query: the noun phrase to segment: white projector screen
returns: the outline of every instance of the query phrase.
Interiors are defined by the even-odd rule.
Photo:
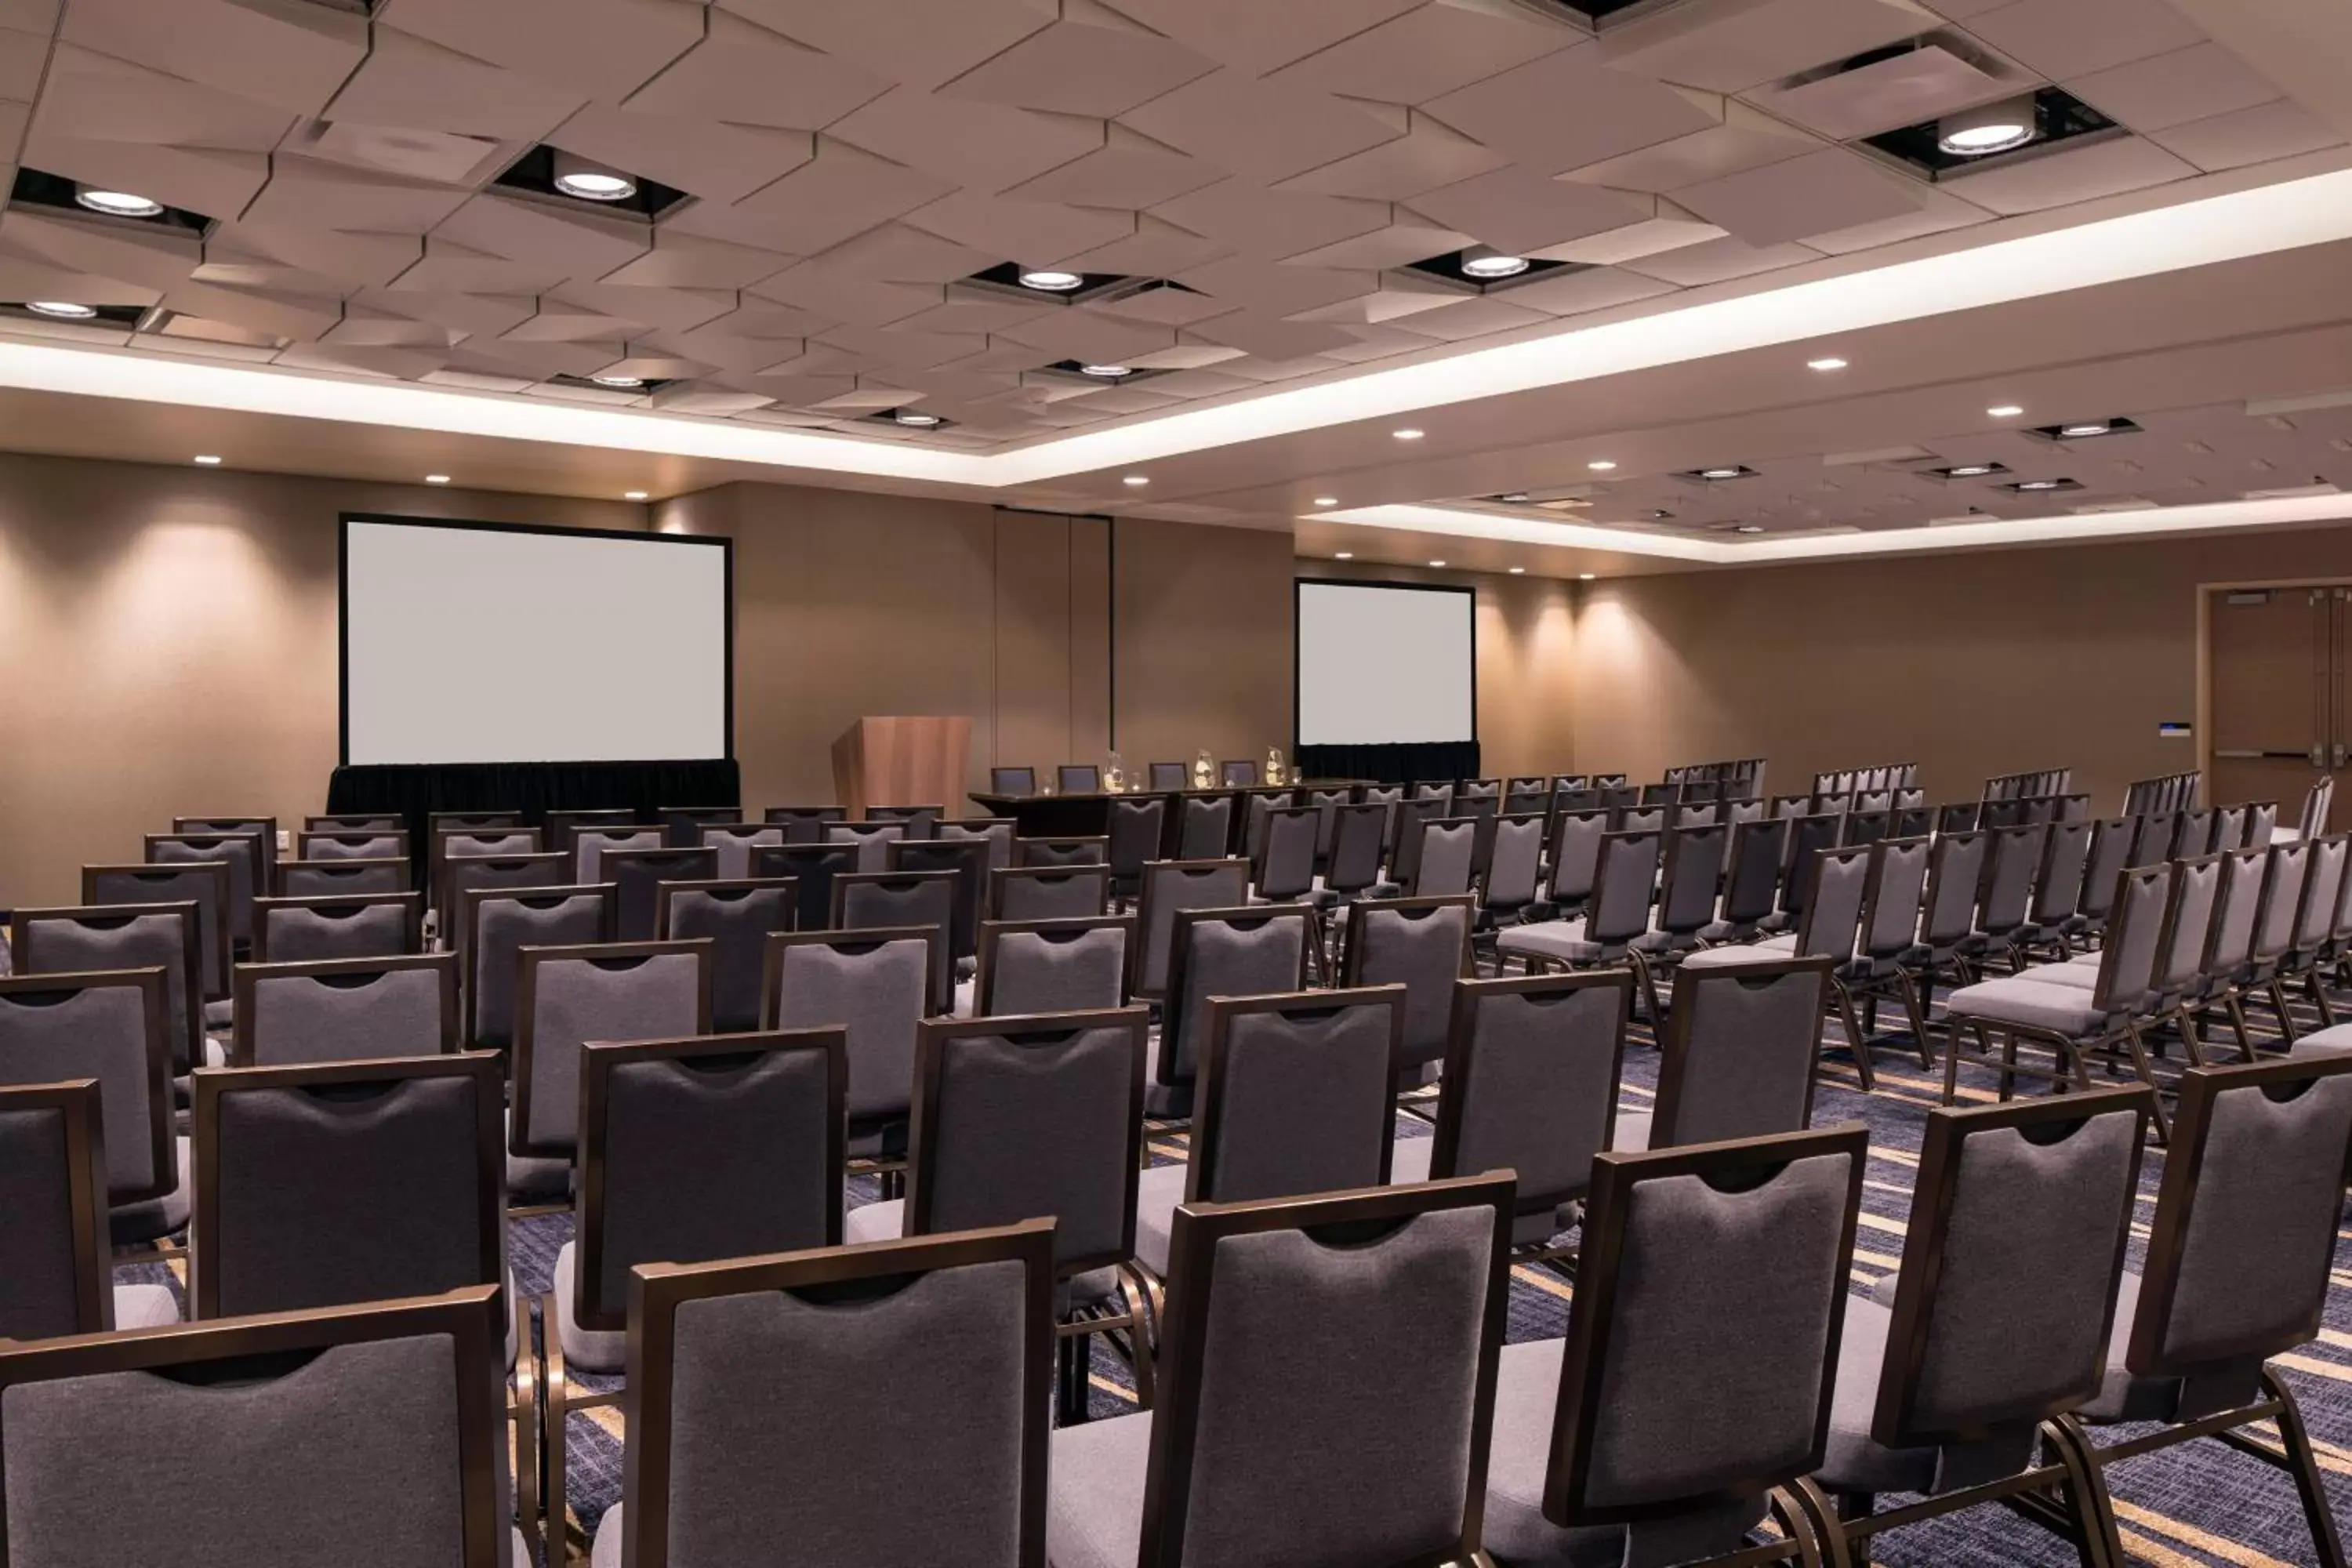
[[[1468,589],[1303,579],[1296,586],[1297,744],[1309,745],[1453,742],[1475,741],[1474,592]]]
[[[731,755],[730,541],[346,516],[343,520],[341,595],[343,761],[348,764],[712,760]]]

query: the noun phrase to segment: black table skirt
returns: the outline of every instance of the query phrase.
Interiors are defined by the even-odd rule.
[[[647,762],[346,765],[333,771],[328,794],[328,812],[336,815],[397,812],[404,814],[414,850],[422,855],[430,812],[519,810],[528,824],[539,825],[549,810],[629,808],[648,823],[662,807],[740,806],[740,772],[735,760]]]
[[[1307,745],[1297,747],[1297,766],[1308,778],[1367,779],[1384,784],[1450,783],[1480,776],[1480,748],[1476,741],[1458,742]]]

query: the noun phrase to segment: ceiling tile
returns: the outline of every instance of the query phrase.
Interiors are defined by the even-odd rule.
[[[329,106],[328,117],[507,139],[535,141],[577,110],[583,100],[579,94],[543,83],[522,73],[478,61],[383,25],[373,28],[373,47]]]
[[[1248,181],[1234,179],[1157,205],[1154,215],[1249,256],[1270,259],[1295,254],[1385,226],[1392,218],[1387,204],[1273,191]]]
[[[535,296],[431,291],[396,288],[383,290],[364,290],[353,297],[358,302],[389,312],[445,325],[461,332],[494,338],[530,317],[538,308]]]
[[[0,256],[0,297],[12,300],[67,299],[94,305],[148,306],[159,300],[161,290],[35,259]]]
[[[1388,141],[1402,132],[1363,108],[1327,95],[1287,89],[1226,69],[1194,81],[1122,116],[1122,121],[1158,140],[1263,184],[1271,184]]]
[[[1383,116],[1404,127],[1404,133],[1391,141],[1282,181],[1283,190],[1394,202],[1507,165],[1508,159],[1426,116],[1404,109],[1383,109]]]
[[[46,35],[0,27],[0,100],[30,102],[37,93],[51,48],[51,38]]]
[[[1232,310],[1230,304],[1178,286],[1150,289],[1079,308],[1088,312],[1170,326],[1186,326]]]
[[[1822,142],[1734,100],[1722,100],[1723,123],[1573,170],[1561,177],[1566,180],[1623,190],[1661,194],[1819,151]]]
[[[441,367],[444,345],[408,347],[323,341],[316,345],[295,343],[277,355],[274,363],[289,368],[324,371],[340,374],[358,374],[396,379],[415,379]]]
[[[56,29],[63,0],[0,0],[0,26],[33,33],[47,34]]]
[[[1716,92],[1735,92],[1843,60],[1933,30],[1938,19],[1909,0],[1752,0],[1738,6],[1668,7],[1625,19],[1601,34],[1599,51],[1603,61],[1626,71]]]
[[[604,312],[638,324],[641,328],[677,331],[691,331],[735,310],[738,297],[730,287],[698,288],[589,282],[574,279],[554,289],[547,298],[555,302]]]
[[[1539,258],[1568,261],[1589,265],[1619,265],[1642,258],[1705,243],[1724,237],[1724,231],[1667,201],[1657,200],[1655,216],[1617,228],[1528,253]]]
[[[1441,120],[1540,174],[1553,174],[1713,127],[1722,119],[1674,88],[1601,67],[1589,48],[1552,55],[1435,100],[1426,107]],[[1561,112],[1569,103],[1577,106],[1573,113]]]
[[[330,164],[401,178],[469,189],[488,178],[524,150],[523,142],[402,127],[377,127],[352,121],[299,121],[276,149],[281,156],[304,156]]]
[[[1058,11],[1054,0],[714,0],[717,5],[896,81],[924,89],[933,89],[975,68],[1053,22]]]
[[[470,198],[467,189],[350,169],[318,161],[282,154],[272,160],[270,177],[245,215],[248,221],[296,228],[310,227],[416,234],[433,227]]]
[[[1968,59],[1939,43],[1928,44],[1853,68],[1802,80],[1794,86],[1749,93],[1757,107],[1832,140],[1857,140],[1988,102],[2039,84],[2027,71],[1997,58]]]
[[[807,263],[752,285],[746,294],[810,310],[843,322],[856,325],[883,325],[904,320],[941,301],[940,289],[880,283]]]
[[[563,281],[568,273],[562,264],[542,259],[517,260],[468,246],[441,233],[425,236],[423,256],[394,279],[393,288],[441,293],[534,295]]]
[[[1448,227],[1457,229],[1498,250],[1520,255],[1613,229],[1653,216],[1654,203],[1580,184],[1546,178],[1513,166],[1416,196],[1409,205],[1415,211]]]
[[[37,120],[25,140],[24,162],[90,185],[141,193],[167,205],[210,216],[235,216],[243,211],[268,176],[269,161],[264,153],[69,139],[43,134]]]
[[[1062,308],[1044,301],[1034,304],[993,298],[952,298],[894,324],[898,329],[942,333],[985,334],[1003,331]]]
[[[1758,247],[1729,235],[1720,237],[1625,261],[1626,269],[1685,287],[1697,287],[1778,269],[1819,259],[1820,254],[1796,243]]]
[[[1225,178],[1221,169],[1117,123],[1109,123],[1107,142],[1096,150],[1011,188],[1006,194],[1024,199],[1132,210],[1157,205]]]
[[[1469,300],[1460,306],[1409,316],[1398,323],[1403,331],[1445,342],[1461,342],[1501,332],[1549,325],[1554,318],[1545,312],[1517,304],[1502,296]]]
[[[511,260],[563,268],[567,276],[599,279],[642,255],[651,247],[651,226],[603,213],[485,193],[474,197],[441,223],[436,235]]]
[[[68,139],[186,145],[266,153],[276,148],[294,120],[287,111],[143,67],[118,60],[69,45],[58,45],[49,67],[35,125],[38,132]]]
[[[708,15],[709,36],[629,99],[628,108],[648,113],[706,118],[740,124],[791,130],[818,130],[889,89],[887,79],[848,60],[830,57],[751,23],[727,10],[713,7]]]
[[[543,300],[540,309],[529,319],[502,334],[500,342],[539,343],[588,343],[621,340],[646,324]]]
[[[1671,292],[1674,286],[1662,280],[1616,268],[1594,267],[1538,278],[1508,290],[1500,297],[1511,304],[1557,316],[1568,316],[1618,306]]]
[[[1937,185],[1916,184],[1906,187],[1910,195],[1923,205],[1915,212],[1845,228],[1806,236],[1803,239],[1809,247],[1841,256],[1990,221],[1994,215]]]
[[[814,258],[820,265],[885,282],[945,285],[1001,263],[1003,257],[971,247],[893,220],[864,231]]]
[[[2280,101],[2189,123],[2154,133],[2149,139],[2201,169],[2210,171],[2237,168],[2341,144],[2346,138],[2296,104]]]
[[[1253,310],[1239,310],[1187,329],[1189,336],[1244,351],[1247,354],[1269,361],[1294,361],[1355,342],[1344,329],[1328,324],[1291,322]]]
[[[1358,99],[1417,105],[1537,58],[1590,42],[1581,34],[1563,25],[1546,23],[1507,0],[1434,0],[1286,66],[1276,75],[1278,82]]]
[[[1103,246],[1066,258],[1065,262],[1082,270],[1119,275],[1163,277],[1217,259],[1234,247],[1212,238],[1204,237],[1147,212],[1136,215],[1136,231]]]
[[[1134,214],[1018,200],[964,192],[941,199],[906,215],[906,223],[957,242],[1028,266],[1056,266],[1080,252],[1095,249],[1134,231]]]
[[[1296,313],[1289,319],[1344,326],[1361,342],[1376,336],[1362,330],[1380,327],[1430,310],[1455,306],[1479,297],[1418,274],[1392,269],[1382,274],[1377,289],[1331,304]],[[1409,347],[1412,340],[1402,340]]]
[[[355,305],[347,308],[341,320],[320,334],[320,342],[359,346],[415,346],[448,347],[465,335],[455,329]]]
[[[949,193],[950,183],[877,157],[847,143],[819,135],[814,158],[781,179],[731,206],[700,202],[665,219],[665,226],[794,254],[814,255]]]
[[[2038,211],[2158,184],[2196,174],[2198,169],[2153,142],[2132,135],[2057,149],[2048,154],[1946,178],[1943,183],[1952,194],[2002,216]]]
[[[2075,79],[2068,84],[2071,91],[2113,119],[2137,131],[2149,132],[2273,101],[2282,97],[2278,87],[2218,44],[2203,43]]]
[[[1287,316],[1373,292],[1379,286],[1378,275],[1371,271],[1339,271],[1234,258],[1184,271],[1177,280],[1209,296],[1270,315]]]
[[[636,89],[703,37],[705,7],[696,0],[382,0],[376,20],[467,56],[514,69],[590,98],[614,101]]]
[[[263,5],[237,0],[192,0],[159,5],[150,0],[76,0],[59,32],[60,38],[294,113],[319,114],[361,64],[369,49],[369,25],[364,17],[314,5]]]
[[[1118,114],[1215,68],[1215,62],[1180,43],[1141,27],[1095,0],[1066,0],[1061,17],[952,80],[940,89],[943,95],[1103,119]]]
[[[844,348],[870,357],[897,370],[917,371],[966,358],[988,345],[984,334],[912,331],[902,321],[887,328],[847,325],[829,329],[823,340],[827,346]]]
[[[1287,258],[1282,265],[1381,271],[1406,266],[1465,247],[1474,241],[1470,235],[1423,224],[1399,222],[1370,233]]]
[[[2164,0],[2016,0],[2011,4],[1971,16],[1967,23],[1969,33],[2052,79],[2067,79],[2131,61],[2182,48],[2202,41],[2203,35]]]
[[[1264,74],[1418,6],[1423,0],[1109,0],[1115,7],[1145,26],[1175,37],[1213,58],[1252,74]]]
[[[1750,245],[1768,246],[1916,213],[1921,205],[1900,177],[1885,172],[1845,148],[1829,149],[1686,187],[1675,193],[1675,201]]]
[[[1019,342],[1039,351],[1042,363],[1070,358],[1091,363],[1126,363],[1130,357],[1173,346],[1176,341],[1174,328],[1152,323],[1112,319],[1093,312],[1065,309],[1005,330],[997,335],[1000,339]]]
[[[902,87],[853,111],[829,128],[832,135],[867,151],[953,183],[969,192],[990,195],[1097,149],[1104,143],[1103,122],[1066,115],[1045,114],[992,103],[952,99]]]
[[[727,124],[709,120],[648,114],[592,102],[547,136],[547,142],[562,150],[719,203],[737,202],[807,162],[814,154],[814,139],[808,132]]]

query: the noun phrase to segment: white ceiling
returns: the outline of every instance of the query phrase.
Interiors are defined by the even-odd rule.
[[[2331,0],[1662,0],[1591,30],[1537,0],[385,0],[369,16],[341,0],[0,0],[0,163],[141,193],[218,220],[203,237],[12,202],[0,214],[0,297],[152,308],[141,330],[5,321],[0,335],[178,363],[247,366],[691,418],[743,432],[665,451],[946,482],[961,470],[914,457],[1030,453],[1038,483],[1009,499],[1286,525],[1334,481],[1333,448],[1307,422],[1155,442],[1143,427],[1409,365],[1477,363],[1482,351],[1717,301],[2273,185],[2352,163],[2352,24]],[[2005,518],[2201,502],[2320,482],[2352,488],[2352,417],[2341,407],[2250,417],[2245,404],[2326,388],[2304,321],[2261,325],[2281,345],[2270,370],[2242,363],[2110,406],[2034,406],[2028,422],[2130,415],[2146,433],[2057,448],[1928,407],[1855,445],[1831,427],[1738,433],[1688,400],[1669,417],[1597,430],[1622,468],[1602,480],[1537,458],[1541,442],[1461,441],[1387,470],[1379,504],[1443,503],[1516,489],[1591,502],[1572,520],[1678,535],[1752,522],[1771,534],[1912,528],[1986,505]],[[2116,121],[2115,132],[1927,179],[1858,144],[1858,137],[2050,82]],[[489,182],[538,142],[675,185],[689,197],[649,225],[577,202],[499,194]],[[1173,279],[1186,287],[1076,306],[981,293],[956,280],[1004,261]],[[1403,264],[1474,243],[1580,263],[1579,268],[1478,298],[1399,273]],[[2036,501],[1920,476],[1923,468],[1988,458],[2084,488]],[[1103,387],[1043,370],[1055,360],[1114,361],[1162,374]],[[1979,369],[1956,336],[1951,367],[1906,358],[1899,380],[1915,389]],[[1760,470],[1735,486],[1693,487],[1664,468],[1722,460]],[[1823,73],[1860,52],[1919,39],[1936,49],[1847,76]],[[1124,463],[1207,449],[1204,460],[1155,468],[1149,499],[1119,488]],[[647,397],[555,382],[617,372],[669,382]],[[919,437],[866,416],[908,405],[955,421]],[[781,460],[750,456],[778,427],[831,437]],[[890,446],[908,462],[835,459],[842,434]],[[462,432],[469,405],[373,422]],[[1521,411],[1550,437],[1566,404],[1537,395]],[[1814,405],[1853,395],[1852,385],[1802,387]]]

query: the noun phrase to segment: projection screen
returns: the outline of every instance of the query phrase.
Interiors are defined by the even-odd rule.
[[[1475,685],[1475,595],[1471,589],[1302,578],[1297,585],[1296,640],[1297,742],[1300,746],[1472,742],[1476,739]]]
[[[716,539],[345,515],[341,526],[342,755],[347,764],[716,760],[731,755],[731,541]]]

